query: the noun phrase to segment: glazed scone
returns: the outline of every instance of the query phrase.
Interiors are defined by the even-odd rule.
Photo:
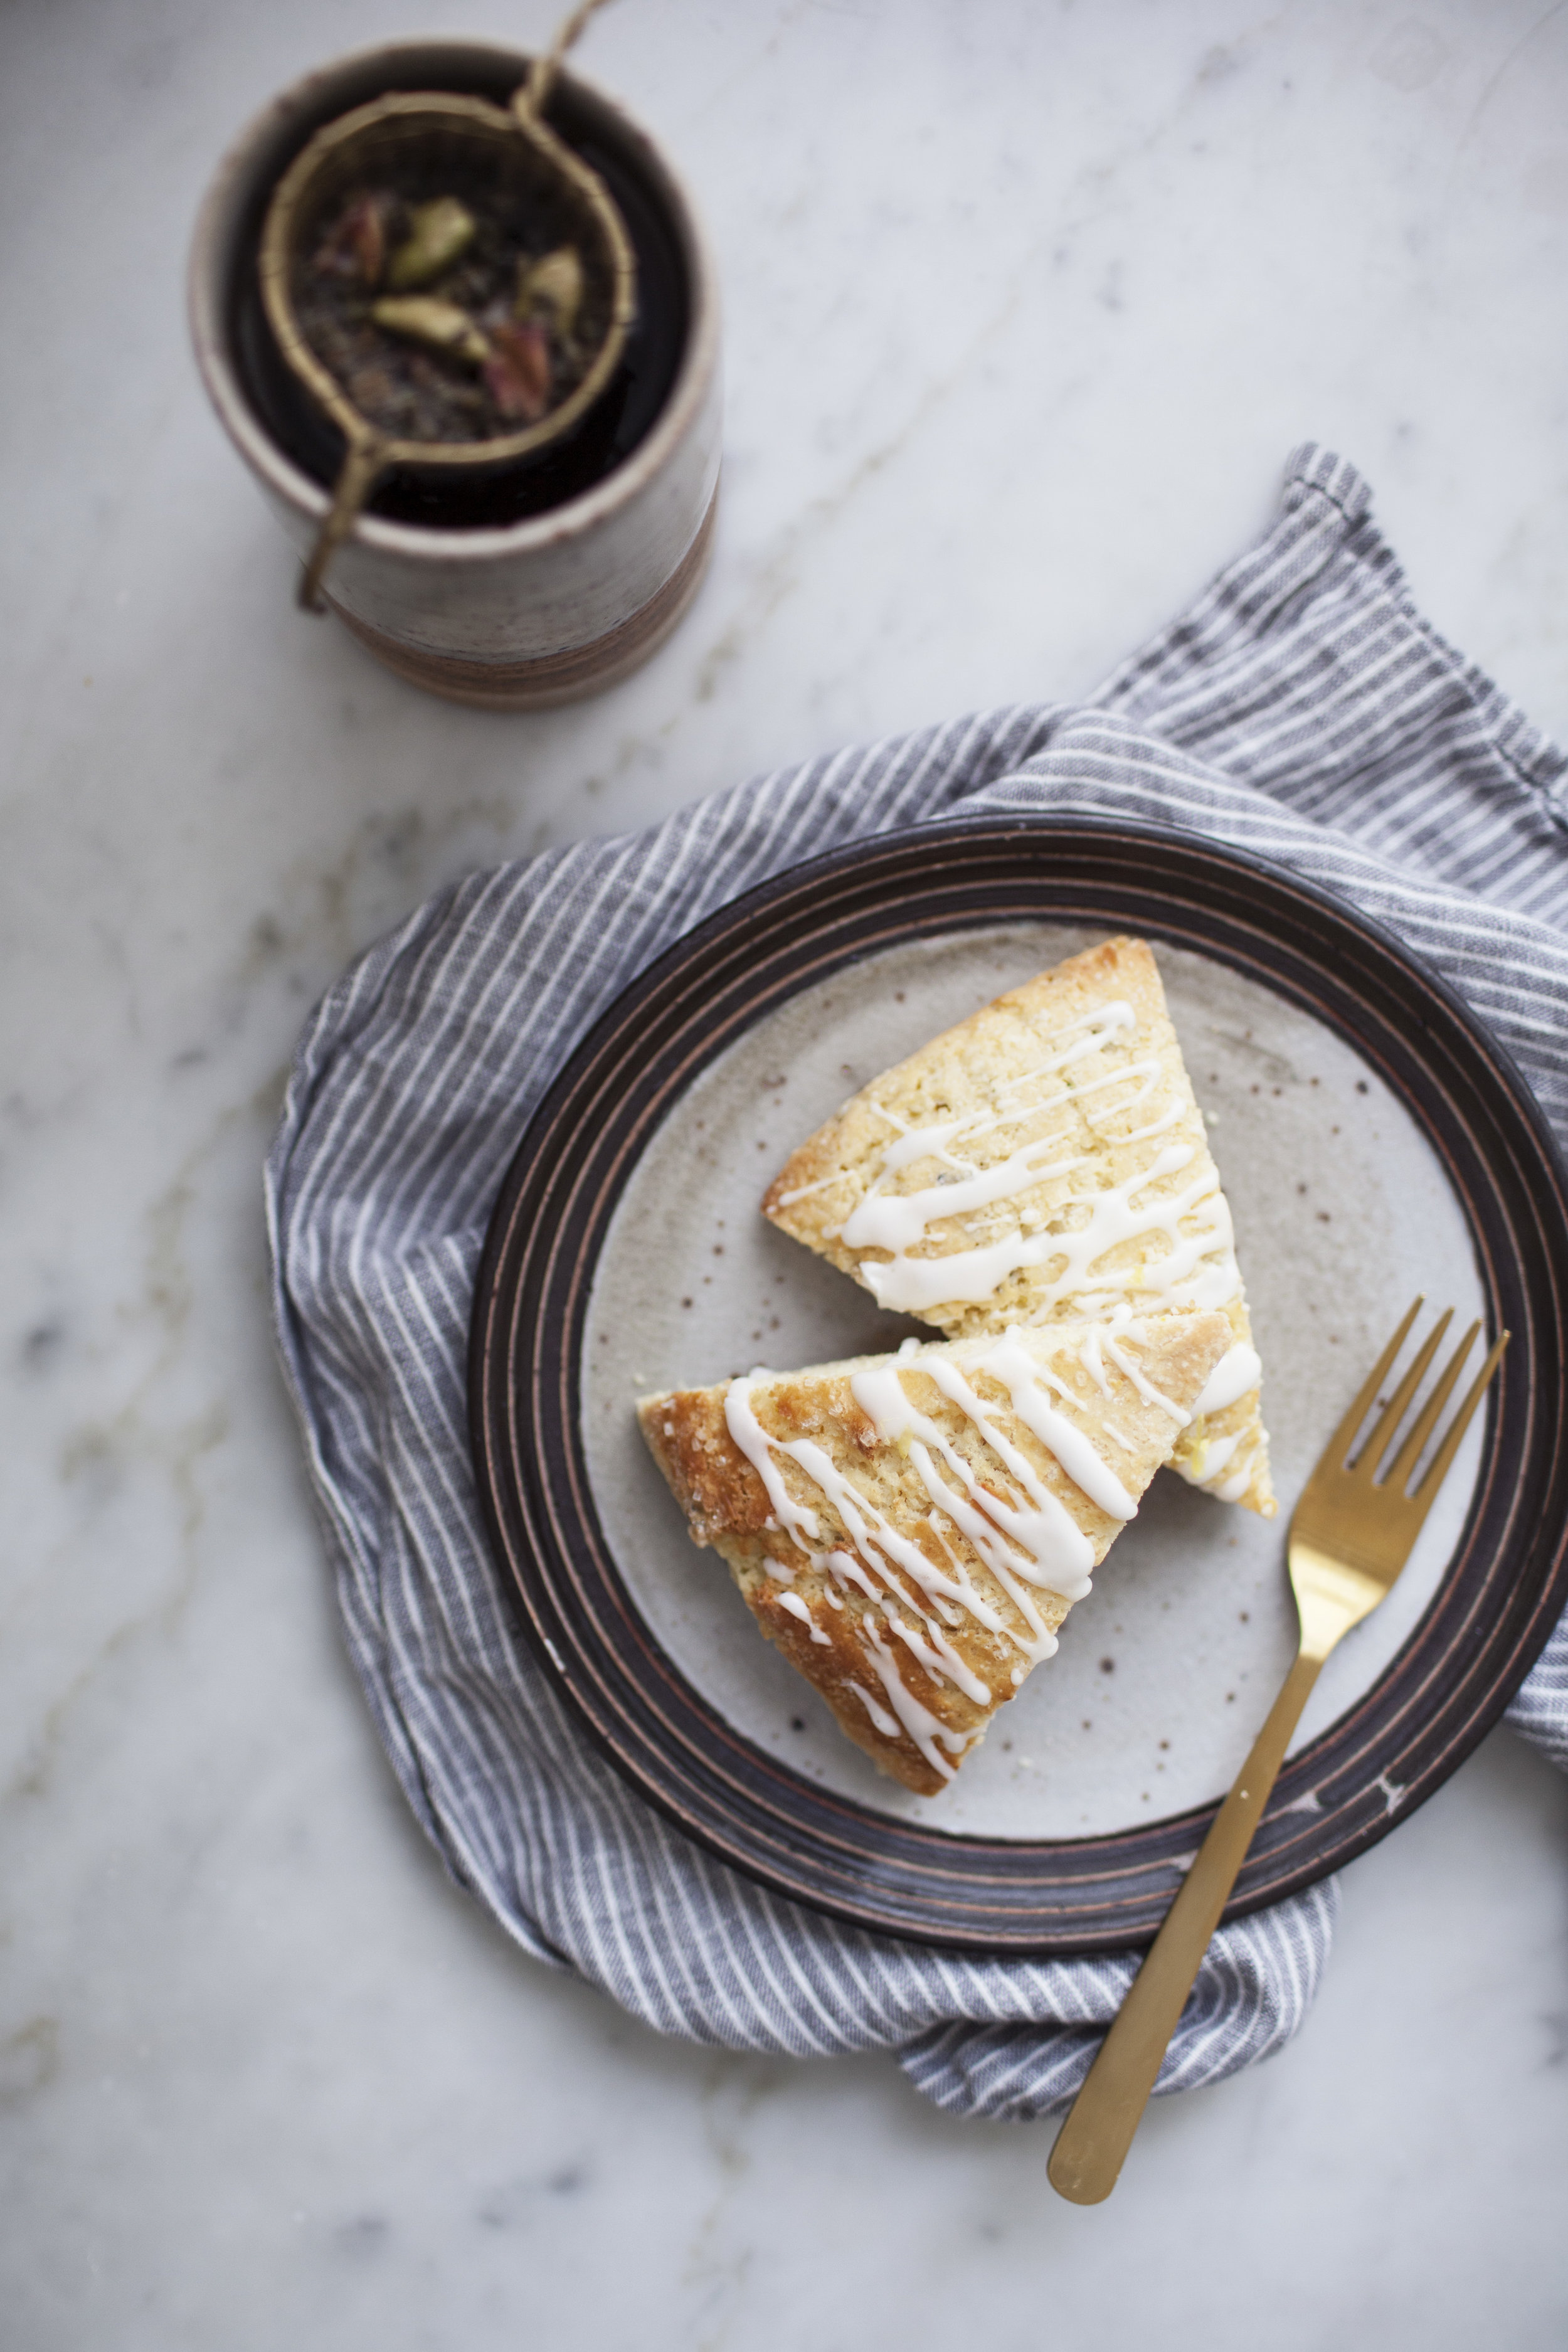
[[[1227,1206],[1150,948],[1121,937],[1078,955],[999,998],[867,1087],[793,1155],[762,1203],[773,1223],[855,1276],[886,1307],[932,1323],[950,1335],[1184,1307],[1225,1311],[1234,1344],[1175,1441],[1171,1465],[1206,1491],[1271,1517],[1276,1510],[1259,1398],[1261,1366],[1253,1340]]]
[[[903,1349],[787,1374],[758,1372],[717,1387],[658,1393],[638,1402],[640,1425],[698,1542],[721,1552],[763,1631],[825,1697],[843,1730],[880,1769],[922,1794],[938,1794],[1034,1665],[1055,1652],[1058,1629],[1170,1450],[1172,1433],[1233,1343],[1225,1314],[1182,1312],[1102,1325],[1072,1322]]]

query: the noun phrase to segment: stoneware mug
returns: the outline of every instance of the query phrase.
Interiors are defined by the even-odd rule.
[[[679,181],[647,134],[589,85],[563,71],[551,101],[552,121],[606,179],[631,230],[638,264],[640,320],[613,427],[596,479],[566,479],[558,501],[503,520],[479,511],[459,527],[420,520],[420,494],[393,491],[360,519],[332,561],[326,602],[368,650],[407,680],[452,699],[501,710],[541,708],[593,694],[632,672],[668,636],[698,590],[710,548],[720,467],[721,399],[717,284],[707,245]],[[278,177],[319,127],[389,90],[454,90],[505,102],[528,74],[528,55],[487,43],[424,40],[384,45],[338,60],[284,90],[248,127],[222,162],[199,215],[190,266],[189,307],[198,366],[219,418],[303,557],[314,543],[328,509],[332,462],[267,334],[255,267],[261,223]],[[522,504],[552,495],[535,478]]]

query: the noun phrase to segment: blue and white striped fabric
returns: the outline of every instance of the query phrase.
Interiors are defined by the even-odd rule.
[[[636,971],[724,901],[807,855],[966,806],[1153,818],[1258,851],[1373,914],[1446,974],[1509,1045],[1558,1128],[1568,1135],[1568,761],[1413,611],[1354,470],[1310,446],[1294,456],[1274,527],[1176,624],[1116,674],[1089,708],[1016,708],[810,762],[689,808],[637,837],[590,843],[468,878],[423,908],[346,973],[303,1035],[267,1180],[279,1340],[324,1517],[351,1652],[406,1799],[454,1874],[535,1958],[576,1969],[656,2029],[725,2047],[808,2055],[889,2047],[920,2089],[950,2111],[1022,2118],[1065,2105],[1132,1974],[1126,1956],[1052,1963],[963,1958],[858,1933],[781,1901],[719,1866],[640,1803],[583,1738],[510,1622],[477,1514],[465,1426],[464,1358],[471,1286],[490,1203],[531,1110],[578,1037]],[[1280,2047],[1301,2023],[1328,1958],[1337,1898],[1331,1882],[1219,1934],[1165,2062],[1162,2092],[1212,2082]],[[1511,1710],[1517,1727],[1568,1766],[1568,1630],[1560,1630]]]

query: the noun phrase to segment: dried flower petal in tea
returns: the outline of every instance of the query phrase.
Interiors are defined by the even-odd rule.
[[[498,410],[504,417],[533,423],[545,415],[550,407],[552,368],[549,343],[542,327],[506,320],[493,329],[491,336],[492,350],[483,367],[484,379]]]
[[[349,205],[328,233],[314,258],[317,271],[358,278],[372,289],[379,283],[384,264],[386,220],[392,200],[383,193],[361,196]]]

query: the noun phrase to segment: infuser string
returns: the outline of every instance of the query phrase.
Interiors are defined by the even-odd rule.
[[[565,55],[574,44],[590,19],[607,0],[580,0],[580,4],[562,24],[544,57],[535,61],[527,86],[527,97],[531,113],[542,114],[547,102],[552,86]]]
[[[349,436],[330,506],[298,589],[298,602],[303,610],[319,615],[327,610],[321,591],[324,575],[337,550],[351,532],[387,463],[384,439],[374,432]]]

